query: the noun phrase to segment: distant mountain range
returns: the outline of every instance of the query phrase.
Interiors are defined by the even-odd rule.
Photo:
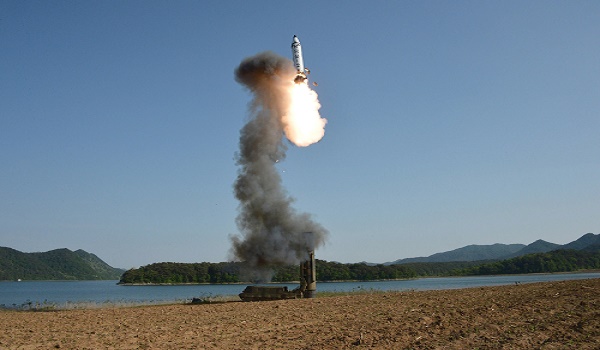
[[[46,252],[24,253],[11,248],[4,247],[0,247],[0,280],[113,280],[117,280],[125,270],[111,267],[95,255],[82,250],[72,251],[66,248],[53,250]]]
[[[427,257],[420,257],[401,259],[391,262],[384,263],[384,265],[389,265],[404,264],[422,262],[446,262],[469,261],[492,260],[502,260],[526,255],[536,253],[544,253],[561,249],[568,249],[581,250],[598,245],[600,245],[600,234],[587,233],[578,239],[565,245],[561,245],[544,241],[540,239],[528,245],[518,244],[506,244],[478,245],[470,245],[450,251],[434,254]]]
[[[111,267],[95,255],[81,250],[72,251],[66,248],[37,253],[24,253],[11,248],[0,247],[0,280],[116,280],[121,278],[125,270]],[[427,257],[420,257],[401,259],[383,264],[388,265],[411,264],[411,266],[421,263],[459,263],[473,265],[467,262],[486,261],[496,261],[514,258],[536,253],[545,253],[558,250],[570,250],[600,252],[600,234],[588,233],[576,240],[564,245],[559,245],[542,240],[538,240],[528,245],[514,244],[471,245],[445,252],[437,253]],[[382,264],[363,263],[374,266]],[[452,268],[464,268],[459,265]]]

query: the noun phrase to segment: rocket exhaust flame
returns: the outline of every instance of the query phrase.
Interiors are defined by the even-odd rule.
[[[282,178],[274,165],[285,158],[287,147],[282,138],[284,133],[290,141],[299,146],[307,146],[318,141],[323,137],[326,120],[320,117],[318,110],[320,106],[316,94],[305,84],[297,84],[293,82],[296,72],[289,60],[270,52],[265,52],[243,60],[235,72],[236,81],[248,88],[254,95],[250,107],[250,119],[240,132],[240,148],[235,160],[239,167],[238,176],[234,184],[234,193],[239,202],[239,213],[236,220],[241,235],[230,236],[232,247],[230,253],[235,260],[245,261],[255,272],[254,279],[268,279],[272,266],[298,263],[307,259],[309,252],[324,244],[328,231],[312,219],[310,214],[297,212],[292,206],[293,199],[282,186]],[[314,233],[309,236],[305,232]]]
[[[318,100],[318,96],[305,82],[301,84],[291,84],[289,89],[291,98],[289,107],[282,120],[286,137],[297,146],[303,147],[308,146],[321,140],[324,135],[324,130],[327,120],[321,117],[318,111],[321,106]]]

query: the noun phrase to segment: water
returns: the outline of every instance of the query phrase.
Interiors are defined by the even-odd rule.
[[[203,298],[213,298],[235,296],[244,289],[246,285],[186,285],[164,286],[118,286],[116,281],[24,281],[22,282],[0,282],[0,306],[5,308],[22,307],[29,305],[42,307],[47,306],[61,308],[171,303],[189,301],[194,297]],[[580,279],[600,278],[600,273],[575,273],[571,274],[544,274],[465,277],[425,278],[409,280],[391,281],[357,282],[321,282],[317,284],[318,292],[344,292],[366,290],[399,291],[408,290],[432,290],[451,289],[512,284],[516,282],[523,283]],[[295,288],[297,284],[272,284],[287,286],[291,289]]]

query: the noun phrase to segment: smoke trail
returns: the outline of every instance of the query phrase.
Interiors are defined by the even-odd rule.
[[[297,115],[297,98],[294,92],[295,85],[293,81],[295,71],[290,61],[271,52],[265,52],[243,60],[235,72],[236,81],[248,88],[254,96],[250,106],[250,119],[240,132],[239,152],[236,160],[239,167],[237,180],[234,185],[235,196],[240,201],[237,222],[241,235],[230,237],[232,242],[231,253],[235,258],[245,262],[255,269],[266,271],[272,266],[297,263],[306,259],[308,250],[313,250],[323,244],[327,235],[326,229],[312,220],[309,214],[296,212],[292,205],[293,200],[282,186],[282,180],[274,164],[285,159],[287,147],[282,138],[285,128],[291,129],[286,134],[289,138],[292,131],[302,135],[289,119],[291,115]],[[305,141],[301,142],[303,146],[318,141],[322,136],[325,119],[320,124],[321,136],[309,143]]]

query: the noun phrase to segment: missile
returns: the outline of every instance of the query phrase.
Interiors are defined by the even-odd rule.
[[[305,69],[303,60],[301,44],[297,36],[295,34],[291,45],[293,61],[294,67],[296,68],[297,74],[294,80],[294,82],[298,84],[306,81],[307,79],[306,72],[308,72],[308,69]]]

